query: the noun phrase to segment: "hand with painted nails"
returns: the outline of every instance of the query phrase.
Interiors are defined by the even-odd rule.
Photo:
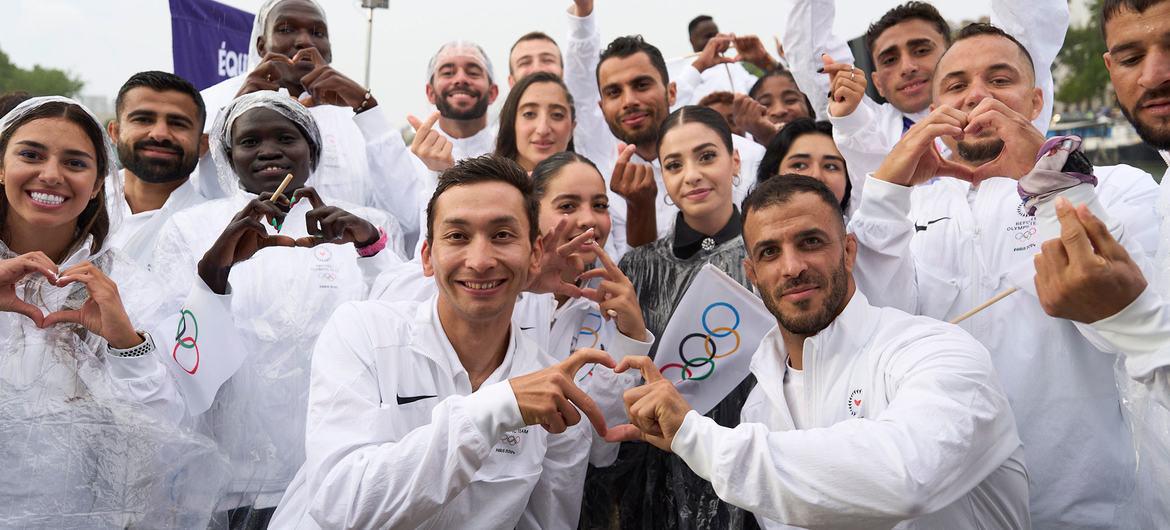
[[[594,230],[591,228],[573,238],[568,238],[572,226],[568,219],[562,218],[551,232],[541,235],[536,243],[541,250],[539,272],[531,277],[525,291],[539,294],[550,293],[573,298],[582,296],[582,291],[576,284],[577,277],[584,271],[584,261],[579,254],[583,251],[592,249],[591,245],[595,237]]]
[[[376,226],[360,217],[335,206],[326,205],[314,188],[305,186],[293,193],[293,204],[304,198],[310,201],[312,208],[306,215],[306,225],[309,236],[298,238],[295,242],[298,247],[313,247],[324,243],[337,244],[353,243],[357,248],[368,246],[378,241],[381,235]]]
[[[596,288],[583,288],[583,296],[597,303],[606,320],[615,320],[618,330],[625,336],[643,343],[649,338],[647,332],[637,294],[630,280],[597,242],[592,241],[593,250],[602,266],[585,272],[579,278],[586,281],[599,277],[601,281]]]
[[[10,259],[0,260],[0,311],[18,313],[24,315],[30,319],[39,327],[43,327],[44,315],[39,308],[20,299],[16,292],[16,286],[22,279],[31,274],[40,274],[47,278],[50,284],[56,285],[58,266],[42,252],[37,251],[24,254]]]
[[[60,323],[74,323],[105,339],[110,346],[117,349],[129,349],[142,343],[144,338],[138,334],[128,316],[121,300],[117,284],[95,265],[88,261],[84,261],[62,271],[55,284],[60,288],[76,282],[83,284],[89,296],[79,309],[63,310],[51,313],[44,318],[43,328]]]
[[[1125,249],[1110,233],[1105,224],[1084,205],[1075,207],[1062,197],[1056,200],[1055,208],[1061,227],[1060,237],[1042,243],[1042,251],[1034,256],[1036,275],[1034,280],[1041,306],[1050,316],[1086,323],[1092,323],[1114,315],[1132,304],[1147,287],[1147,282],[1140,269]]]
[[[645,356],[624,357],[614,370],[615,373],[624,373],[627,369],[636,368],[642,373],[644,384],[626,391],[623,395],[626,410],[630,423],[610,428],[604,438],[609,442],[632,441],[645,441],[664,451],[670,452],[674,436],[681,427],[686,416],[692,408],[671,382],[666,380],[650,358]]]
[[[597,363],[612,369],[615,365],[614,360],[604,351],[586,348],[577,350],[564,361],[535,372],[516,377],[509,380],[522,416],[526,425],[542,425],[548,432],[556,434],[564,432],[567,428],[580,422],[582,412],[589,419],[597,433],[605,437],[607,431],[605,418],[596,403],[583,391],[574,384],[574,376],[585,364]]]
[[[290,207],[289,201],[282,196],[270,201],[272,194],[265,192],[245,205],[243,209],[237,213],[225,229],[200,260],[197,268],[199,276],[212,291],[222,295],[227,293],[228,277],[233,266],[250,258],[261,249],[274,246],[291,247],[296,246],[296,242],[290,237],[283,235],[269,235],[261,220],[279,229]]]
[[[441,114],[435,111],[426,121],[422,122],[412,115],[408,116],[408,122],[416,132],[410,147],[411,152],[422,161],[427,168],[433,171],[441,172],[453,166],[454,160],[452,154],[454,145],[434,128],[435,125]]]

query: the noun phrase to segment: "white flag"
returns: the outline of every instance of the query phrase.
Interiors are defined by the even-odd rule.
[[[672,382],[695,410],[706,414],[749,375],[751,359],[763,337],[777,324],[759,298],[713,265],[707,264],[699,272],[677,306],[663,334],[655,355],[655,363],[663,375]]]
[[[246,355],[226,298],[215,295],[203,284],[202,280],[196,279],[197,285],[192,290],[179,314],[167,321],[169,329],[175,329],[173,339],[169,336],[156,341],[156,345],[166,348],[165,355],[170,361],[169,367],[177,382],[185,400],[189,414],[195,416],[209,409],[219,388],[239,369]]]

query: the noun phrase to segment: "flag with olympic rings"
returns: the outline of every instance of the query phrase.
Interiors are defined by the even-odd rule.
[[[656,365],[664,376],[673,383],[694,409],[706,414],[749,375],[751,359],[763,337],[776,325],[775,319],[757,296],[713,265],[707,264],[698,273],[678,304],[662,335],[655,357]]]
[[[180,389],[190,415],[198,415],[209,409],[220,387],[238,370],[247,354],[240,346],[242,342],[231,314],[229,304],[204,286],[192,290],[179,313],[169,318],[160,330],[174,330],[172,334],[156,337],[156,345],[165,348],[168,367]]]

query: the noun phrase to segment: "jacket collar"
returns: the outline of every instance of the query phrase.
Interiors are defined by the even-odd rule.
[[[834,368],[839,360],[845,360],[865,349],[877,329],[879,309],[872,307],[860,290],[856,290],[844,309],[831,324],[815,336],[809,337],[804,341],[805,364],[803,369],[807,372]],[[763,339],[751,362],[751,370],[768,396],[770,401],[783,403],[782,381],[787,368],[787,354],[778,324]],[[811,351],[816,353],[815,366],[808,363]]]
[[[442,327],[437,310],[438,294],[434,294],[427,302],[418,305],[416,309],[412,344],[418,352],[429,358],[453,377],[461,375],[466,379],[468,376],[454,348]],[[514,369],[513,365],[524,365],[515,361],[523,343],[519,340],[515,331],[518,327],[514,321],[510,325],[511,331],[509,335],[505,355],[500,365],[483,384],[489,384],[507,379]]]

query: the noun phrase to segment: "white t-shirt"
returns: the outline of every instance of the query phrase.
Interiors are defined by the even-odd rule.
[[[785,398],[796,429],[804,429],[808,425],[806,410],[804,402],[805,391],[804,390],[804,371],[795,369],[788,362],[783,380],[783,389]]]

